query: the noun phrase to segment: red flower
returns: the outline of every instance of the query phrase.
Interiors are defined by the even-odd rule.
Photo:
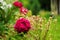
[[[21,18],[17,20],[15,25],[14,28],[18,33],[24,32],[28,32],[31,27],[29,20],[28,20],[24,18]]]
[[[25,16],[27,13],[28,11],[29,10],[23,7],[21,7],[20,10],[20,12],[24,14]]]
[[[20,8],[24,5],[20,2],[17,1],[12,4],[15,6]]]

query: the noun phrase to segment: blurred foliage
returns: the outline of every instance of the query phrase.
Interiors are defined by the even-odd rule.
[[[48,11],[51,11],[51,0],[38,0],[41,6],[41,9]]]
[[[9,23],[10,24],[9,22],[10,22],[11,19],[11,22],[13,21],[14,22],[14,18],[16,18],[14,17],[15,9],[16,7],[13,6],[12,5],[11,6],[10,5],[8,6],[8,4],[5,1],[0,3],[2,5],[0,6],[0,35],[2,35],[3,34],[4,35],[6,31],[8,31],[8,26],[6,25],[7,24]],[[12,7],[11,7],[12,6]]]
[[[42,1],[44,0],[18,0],[21,1],[24,5],[24,6],[28,8],[30,10],[31,10],[33,15],[38,15],[40,10],[42,9],[45,10],[50,11],[51,9],[50,4],[50,0],[49,1],[47,0]]]
[[[44,0],[17,0],[23,3],[24,7],[29,8],[27,9],[31,10],[33,15],[38,15],[40,10],[43,9],[49,11],[50,11],[50,0],[49,1],[47,0],[42,1]],[[13,3],[15,0],[4,0],[8,3]],[[8,2],[8,1],[9,1],[10,2]],[[46,1],[47,1],[47,2],[46,3]]]
[[[42,9],[39,13],[39,14],[41,17],[45,17],[45,18],[49,19],[49,18],[51,14],[51,12],[43,10]]]
[[[22,0],[18,0],[21,1],[24,5],[24,6],[28,8],[30,10],[31,10],[33,15],[37,15],[40,10],[40,5],[38,1],[39,0],[24,0],[26,1]]]

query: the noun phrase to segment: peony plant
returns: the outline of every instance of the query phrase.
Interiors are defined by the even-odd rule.
[[[24,32],[22,33],[27,33],[31,27],[29,20],[28,20],[24,18],[19,18],[16,22],[15,26],[14,24],[14,29],[19,33]]]
[[[29,20],[23,17],[24,18],[19,18],[16,22],[15,26],[14,24],[14,29],[19,33],[24,32],[22,33],[27,33],[31,27]],[[28,10],[29,9],[24,8],[22,3],[17,1],[13,3],[13,5],[19,8],[20,12],[21,13],[25,15],[27,14]]]

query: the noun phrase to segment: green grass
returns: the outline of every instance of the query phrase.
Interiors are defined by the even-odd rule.
[[[52,32],[53,36],[53,40],[60,40],[60,31],[59,33],[60,29],[60,16],[57,16],[57,21],[56,25],[53,29],[52,31],[54,32]]]

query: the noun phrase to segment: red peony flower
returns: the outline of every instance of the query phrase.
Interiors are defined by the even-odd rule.
[[[28,32],[31,27],[29,20],[28,20],[24,18],[21,18],[17,20],[15,25],[14,28],[18,33],[24,32]]]
[[[20,2],[17,1],[12,4],[15,6],[20,8],[24,5]]]
[[[21,7],[20,10],[20,12],[24,14],[25,16],[27,13],[28,11],[29,10],[23,7]]]

